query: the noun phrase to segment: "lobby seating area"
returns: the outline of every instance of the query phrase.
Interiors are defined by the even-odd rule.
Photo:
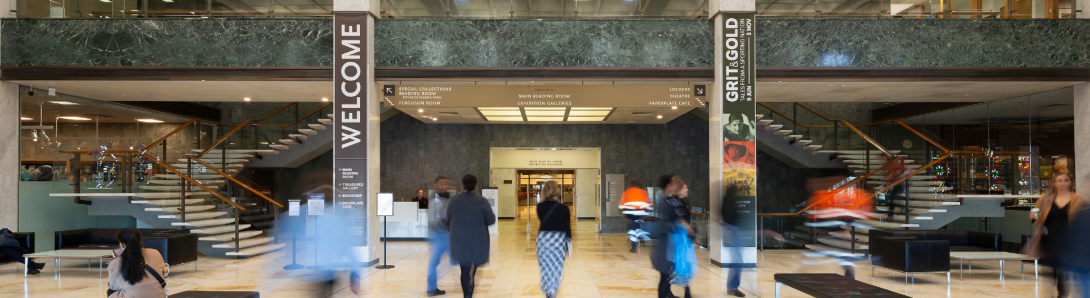
[[[27,253],[35,253],[35,233],[31,232],[22,233],[20,232],[12,232],[19,242],[19,246],[26,248]],[[15,261],[0,253],[0,264],[12,262],[16,262]]]
[[[188,229],[139,229],[144,241],[144,247],[158,250],[167,264],[172,266],[196,261],[199,254],[198,249],[198,234],[190,233]],[[55,232],[55,249],[115,249],[120,246],[114,237],[120,229],[90,229],[59,231]]]

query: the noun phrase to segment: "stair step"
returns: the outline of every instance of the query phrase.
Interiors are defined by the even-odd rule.
[[[199,205],[193,206],[187,205],[185,210],[187,213],[192,212],[198,212],[210,210],[217,207],[214,205]],[[147,207],[144,211],[156,211],[160,212],[181,213],[181,207],[172,207],[168,208],[160,207]]]
[[[281,144],[285,144],[290,145],[301,144],[296,139],[292,139],[288,138],[290,139],[279,139],[279,141]]]
[[[821,145],[805,145],[804,148],[808,150],[813,150],[816,152],[823,146]]]
[[[215,180],[222,179],[222,176],[212,171],[208,171],[207,173],[199,173],[192,175],[186,175],[190,178],[196,180]],[[181,180],[182,178],[181,176],[174,174],[158,174],[149,178],[155,179],[164,180]]]
[[[178,186],[182,185],[182,180],[176,180],[156,179],[152,179],[147,181],[149,184],[160,185],[174,185]],[[223,180],[194,180],[198,183],[209,186],[212,185],[222,185],[226,182]]]
[[[869,240],[869,236],[863,235],[857,232],[855,236],[855,237],[857,244],[860,243],[866,244]],[[837,233],[831,233],[830,232],[829,237],[833,237],[840,240],[849,241],[848,236],[845,236],[843,233],[839,232]]]
[[[231,240],[234,236],[235,227],[232,223],[228,225],[210,226],[197,228],[190,231],[193,233],[204,234],[201,240],[206,240],[203,237],[212,237],[216,238],[208,240]],[[240,238],[247,238],[253,236],[249,234],[260,233],[262,231],[241,231],[249,228],[251,224],[239,224]],[[225,233],[230,233],[231,235],[224,239],[220,239]],[[244,233],[248,233],[249,236],[242,237]]]
[[[773,133],[776,135],[788,135],[793,131],[791,130],[778,130]]]
[[[238,246],[242,248],[246,248],[264,244],[270,243],[275,239],[272,237],[262,237],[258,238],[251,238],[238,241]],[[215,248],[235,248],[235,241],[228,241],[218,244],[213,244],[212,247]]]
[[[909,211],[910,214],[919,214],[940,213],[944,213],[948,211],[946,209],[928,208],[910,208]],[[876,212],[880,214],[885,214],[889,207],[885,206],[876,206]],[[902,214],[903,216],[904,211],[903,207],[894,207],[894,214]]]
[[[939,192],[950,191],[954,189],[954,187],[948,186],[909,186],[907,188],[909,192],[918,193],[932,193]]]
[[[200,157],[201,160],[218,160],[222,158],[222,152],[217,150],[213,150]],[[251,153],[228,152],[225,158],[232,159],[252,158],[256,156]],[[193,154],[194,156],[197,154]]]
[[[871,229],[868,228],[856,227],[856,231],[857,237],[860,235],[869,235],[869,233]],[[842,229],[849,230],[851,229],[851,226],[841,226]]]
[[[161,207],[176,206],[180,206],[181,203],[179,199],[169,199],[165,200],[159,199],[153,199],[149,200],[133,200],[132,203],[135,204],[142,204],[153,205]],[[202,199],[186,199],[186,206],[192,206],[201,204],[206,200]]]
[[[143,185],[138,187],[142,190],[151,191],[177,192],[180,192],[183,187],[179,185]],[[207,193],[206,191],[196,186],[189,186],[187,189],[187,194],[190,192],[199,193]],[[219,187],[211,184],[209,188],[214,190]]]
[[[268,145],[272,148],[280,150],[288,150],[290,147],[286,145],[278,144],[270,144],[272,145]]]
[[[318,119],[319,123],[327,125],[332,125],[333,123],[333,119],[325,118],[320,118],[322,119]]]
[[[929,201],[954,201],[959,199],[957,194],[926,193],[911,192],[906,194],[910,200]]]
[[[794,144],[798,144],[804,146],[809,145],[815,141],[813,140],[799,140],[794,142],[796,143]]]
[[[209,176],[214,175],[218,177],[222,177],[212,170],[206,168],[202,166],[196,167],[192,171],[188,171],[183,165],[181,168],[174,168],[179,172],[186,175],[191,177],[200,175]],[[224,169],[220,168],[221,171],[228,173],[236,173],[240,170],[236,169]],[[172,174],[166,174],[169,175],[174,175]]]
[[[308,136],[305,134],[301,134],[289,134],[288,136],[291,138],[297,139],[304,140],[308,139]]]
[[[144,192],[142,193],[135,193],[135,197],[142,198],[146,200],[153,200],[172,199],[176,200],[182,197],[180,192]],[[207,197],[211,197],[213,194],[203,191],[197,192],[187,192],[186,197],[192,198]]]
[[[252,222],[268,220],[275,218],[273,214],[260,214],[262,215],[242,216],[240,218],[241,220],[249,222]]]
[[[784,126],[780,124],[772,124],[765,126],[766,131],[767,130],[778,130],[782,128]]]
[[[757,121],[757,125],[758,125],[762,126],[771,124],[774,121],[771,119],[763,119]]]
[[[234,222],[234,218],[229,218],[227,219],[209,219],[192,221],[182,222],[176,222],[172,223],[172,226],[190,226],[201,227],[218,226],[223,225]]]
[[[225,160],[221,158],[211,158],[206,157],[199,159],[204,162],[214,166],[220,164],[224,160],[227,164],[244,163],[249,161],[248,159],[228,158]],[[182,163],[184,169],[185,162],[189,159],[185,158],[181,158],[177,160]],[[193,162],[194,167],[201,166],[198,162]]]
[[[235,236],[234,230],[232,228],[229,232],[211,235],[202,236],[199,240],[204,241],[233,241]],[[258,230],[240,230],[238,234],[239,239],[248,239],[262,234],[265,232]],[[234,226],[229,225],[230,228]],[[240,225],[240,229],[242,228]]]
[[[188,208],[187,207],[186,220],[205,219],[217,218],[217,217],[228,214],[226,211],[202,212],[198,212],[192,213],[188,212]],[[180,219],[182,215],[178,214],[166,214],[164,215],[158,215],[158,218],[163,219]]]
[[[336,114],[331,113],[326,115],[328,116],[326,117],[331,118],[335,118],[334,115]]]
[[[909,180],[905,182],[911,187],[913,186],[922,187],[940,186],[945,185],[945,181],[939,180],[919,180],[915,181]],[[888,182],[879,180],[877,181],[872,180],[865,183],[875,185],[881,185],[883,186]]]
[[[934,180],[938,177],[937,176],[931,175],[916,175],[911,177],[906,181],[913,181],[930,180]],[[873,175],[869,177],[868,178],[868,179],[873,180],[882,180],[886,179],[882,176],[877,175]],[[880,171],[883,172],[885,171]]]
[[[277,250],[286,246],[288,244],[283,243],[279,244],[270,244],[241,249],[239,252],[227,252],[226,255],[231,256],[254,256],[266,253]]]
[[[800,139],[804,136],[802,135],[793,135],[789,134],[784,136],[784,140],[789,140]]]
[[[320,130],[324,130],[326,129],[326,125],[322,124],[309,124],[307,125],[313,129]]]
[[[917,224],[889,223],[885,222],[874,221],[868,220],[858,220],[855,222],[862,224],[868,225],[877,228],[891,229],[892,228],[917,228],[920,226]],[[857,234],[859,230],[857,227]]]
[[[303,129],[298,129],[298,131],[304,134],[309,135],[313,135],[317,134],[317,131],[313,129],[305,128]]]
[[[755,114],[755,118],[756,120],[760,120],[765,116],[762,114]]]
[[[947,202],[939,201],[917,200],[910,200],[907,204],[911,207],[919,207],[928,208],[946,206],[959,206],[961,202]],[[905,201],[901,200],[895,200],[891,202],[892,205],[901,206],[905,206]]]

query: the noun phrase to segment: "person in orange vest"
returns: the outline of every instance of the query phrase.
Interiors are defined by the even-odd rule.
[[[811,209],[806,211],[806,217],[817,221],[806,226],[822,227],[830,230],[830,234],[839,231],[844,234],[843,239],[854,239],[850,231],[841,227],[853,226],[869,228],[871,227],[854,222],[854,220],[873,220],[874,202],[870,200],[871,192],[855,187],[842,187],[838,185],[851,181],[840,177],[832,177],[811,179],[808,186],[812,192],[808,205],[814,205]],[[837,251],[817,251],[813,253],[803,253],[809,257],[822,257],[826,256],[838,259],[837,263],[841,265],[845,271],[845,276],[854,279],[854,273],[855,261],[861,261],[861,257],[851,252],[846,253]],[[804,260],[804,264],[809,262]]]
[[[646,191],[641,188],[640,181],[632,178],[629,182],[629,188],[622,194],[622,198],[619,207],[627,222],[629,239],[631,242],[631,253],[636,253],[636,248],[640,240],[649,240],[649,233],[641,229],[641,224],[646,216],[650,215],[649,211],[653,210],[653,207]]]

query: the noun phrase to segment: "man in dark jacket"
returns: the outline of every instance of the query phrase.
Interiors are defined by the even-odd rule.
[[[451,198],[446,211],[446,217],[442,219],[443,223],[450,228],[451,259],[457,262],[461,268],[461,283],[464,297],[472,297],[474,285],[474,277],[477,267],[485,264],[489,261],[490,241],[488,226],[495,224],[497,218],[487,200],[473,192],[477,185],[477,178],[472,175],[465,175],[462,180],[463,192]]]
[[[1073,277],[1071,280],[1075,287],[1082,297],[1090,297],[1090,252],[1090,233],[1084,232],[1090,229],[1090,206],[1084,204],[1082,208],[1076,212],[1075,216],[1069,219],[1069,227],[1067,230],[1067,235],[1058,235],[1067,241],[1067,245],[1061,249],[1061,254],[1057,259],[1062,260],[1063,268],[1052,268],[1055,270],[1064,270],[1072,273]]]

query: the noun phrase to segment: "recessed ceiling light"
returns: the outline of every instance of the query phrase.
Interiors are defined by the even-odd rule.
[[[663,118],[662,115],[658,115],[657,117],[658,119],[662,119]]]
[[[563,121],[565,117],[529,117],[528,115],[527,120],[530,121]]]
[[[671,109],[674,110],[678,109],[678,107],[676,106],[672,106]]]
[[[602,116],[596,117],[577,117],[569,116],[566,121],[572,122],[576,122],[597,121],[603,121],[605,117],[600,117]]]
[[[51,103],[61,105],[78,105],[80,104],[66,101],[49,101],[49,103]]]
[[[327,102],[329,99],[325,97],[324,96],[321,100],[324,102]]]
[[[245,96],[244,101],[251,101],[251,98],[247,97],[246,98]]]
[[[20,120],[29,121],[34,119],[27,117],[20,117]]]
[[[419,112],[421,113],[425,111],[422,109],[418,109],[418,113]]]
[[[486,116],[486,120],[489,121],[499,121],[508,122],[515,121],[520,122],[525,120],[520,116],[518,117],[502,117]]]
[[[162,123],[165,121],[155,119],[145,118],[143,119],[138,119],[136,120],[140,122],[151,123]]]
[[[62,119],[70,120],[87,121],[92,120],[92,119],[84,117],[68,116],[57,117],[59,118]]]
[[[434,121],[437,121],[439,119],[435,118],[431,118],[433,122]]]

